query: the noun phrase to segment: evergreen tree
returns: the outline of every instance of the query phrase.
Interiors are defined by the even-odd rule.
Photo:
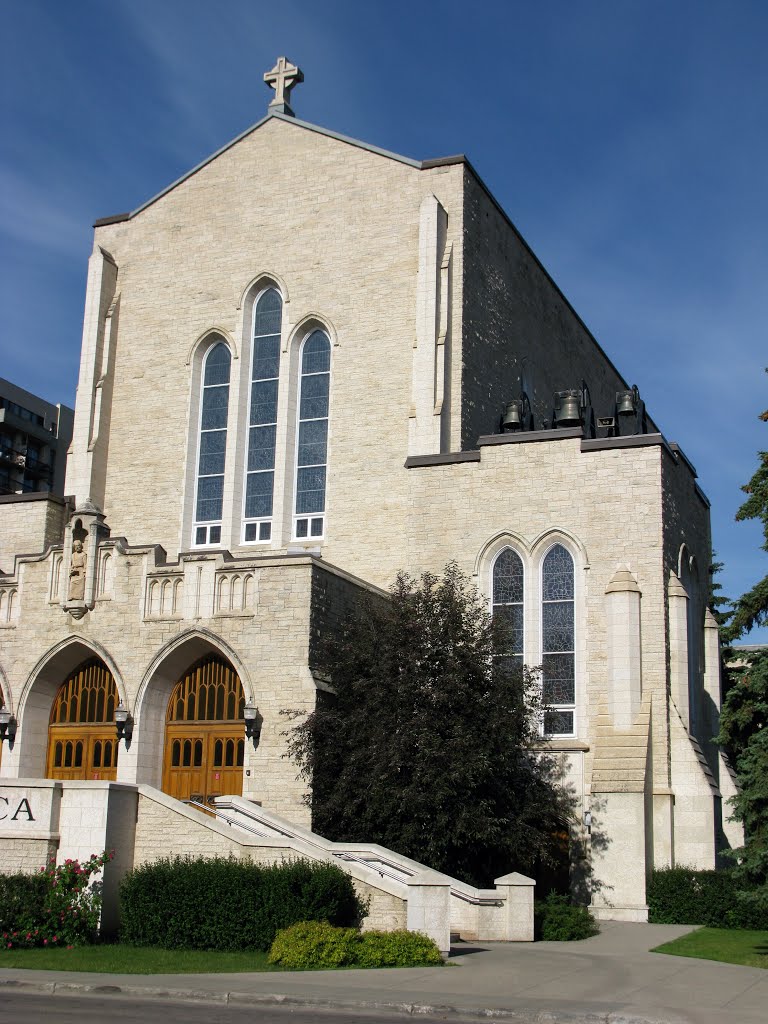
[[[539,743],[540,700],[537,677],[504,655],[509,645],[505,626],[491,617],[474,587],[454,564],[439,578],[427,572],[417,581],[401,573],[392,587],[390,601],[368,599],[325,651],[322,667],[335,693],[321,694],[315,712],[291,731],[290,749],[308,783],[315,830],[332,840],[377,842],[444,872],[483,886],[510,870],[529,870],[536,860],[549,858],[555,836],[567,829],[569,801],[559,782],[556,761],[533,748]]]
[[[768,647],[742,654],[739,664],[730,670],[735,681],[729,690],[723,705],[718,740],[732,757],[741,791],[734,803],[734,816],[743,823],[745,830],[745,847],[736,851],[737,871],[748,884],[761,886],[761,891],[753,896],[763,901],[768,914],[768,727]],[[724,630],[726,641],[732,641],[743,636],[754,627],[768,623],[768,574],[735,603],[730,621]],[[743,488],[748,497],[737,513],[737,520],[758,519],[762,521],[764,537],[763,549],[768,551],[768,452],[758,452],[759,468]],[[768,422],[768,410],[759,417]]]

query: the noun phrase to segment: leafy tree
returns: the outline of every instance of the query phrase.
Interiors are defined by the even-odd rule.
[[[554,836],[567,828],[569,801],[559,782],[555,759],[533,750],[539,739],[539,687],[535,674],[514,665],[505,654],[510,644],[505,626],[490,616],[475,589],[454,563],[439,577],[425,572],[418,581],[401,573],[392,587],[390,601],[368,599],[324,651],[321,666],[335,692],[320,696],[315,712],[290,731],[290,750],[309,786],[314,828],[328,838],[349,842],[374,841],[473,884],[487,884],[509,870],[529,870],[536,859],[549,859]]]
[[[741,664],[731,671],[736,680],[729,690],[723,705],[718,740],[728,751],[733,759],[741,791],[734,803],[734,816],[743,823],[745,830],[745,846],[736,852],[737,872],[745,883],[762,887],[755,897],[763,900],[768,912],[768,727],[768,647],[742,654]],[[728,642],[743,636],[754,627],[768,623],[768,574],[735,603],[730,621],[723,631]],[[762,521],[764,537],[763,549],[768,551],[768,452],[760,452],[758,469],[743,489],[748,497],[737,513],[737,520],[757,519]],[[759,417],[768,422],[768,410]]]

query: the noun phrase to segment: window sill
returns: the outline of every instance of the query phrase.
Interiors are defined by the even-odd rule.
[[[576,737],[560,736],[554,736],[552,737],[542,737],[536,745],[536,748],[557,751],[581,751],[586,752],[590,750],[590,744]]]

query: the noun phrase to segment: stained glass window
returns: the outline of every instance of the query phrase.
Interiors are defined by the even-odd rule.
[[[204,362],[201,398],[200,432],[199,436],[193,541],[197,545],[220,543],[229,395],[230,366],[231,360],[229,349],[223,342],[219,342],[209,350]]]
[[[273,502],[280,346],[282,311],[282,299],[277,289],[269,288],[258,299],[254,312],[254,320],[247,462],[246,469],[244,514],[244,540],[265,542],[271,539],[271,519],[273,512]]]
[[[571,554],[560,544],[551,548],[545,557],[542,569],[542,666],[543,699],[545,706],[544,729],[547,734],[571,735],[574,731],[575,681],[574,574],[574,564]]]
[[[506,548],[499,554],[494,563],[492,577],[493,599],[492,604],[494,618],[501,619],[508,629],[508,658],[513,666],[522,665],[524,650],[524,568],[520,556],[510,548]]]
[[[296,493],[294,525],[294,534],[297,538],[322,537],[324,532],[330,367],[331,346],[327,333],[316,329],[306,340],[302,348],[297,450]]]

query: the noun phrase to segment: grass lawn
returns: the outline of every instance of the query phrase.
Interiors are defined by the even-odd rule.
[[[230,973],[283,970],[278,966],[269,964],[265,952],[224,952],[185,950],[170,950],[112,944],[105,944],[64,949],[16,949],[0,951],[0,971],[4,968],[27,968],[31,969],[132,974]]]
[[[748,966],[768,969],[768,931],[758,930],[724,929],[703,927],[670,942],[661,945],[650,951],[674,955],[712,960]]]

